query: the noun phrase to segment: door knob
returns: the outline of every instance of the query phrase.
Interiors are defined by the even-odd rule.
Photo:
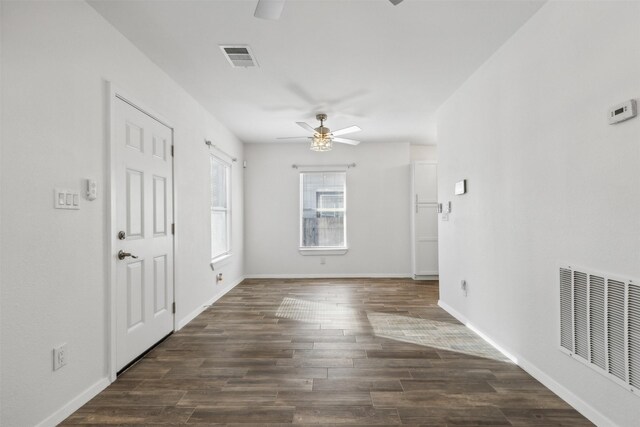
[[[118,259],[123,260],[127,257],[131,257],[135,259],[139,258],[138,257],[129,253],[125,252],[122,250],[121,249],[118,253]]]

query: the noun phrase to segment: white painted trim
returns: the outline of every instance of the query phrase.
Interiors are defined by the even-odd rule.
[[[110,382],[116,381],[117,372],[116,363],[117,357],[116,350],[117,340],[116,317],[116,287],[117,273],[116,248],[118,244],[116,222],[117,215],[116,208],[116,177],[113,170],[115,154],[115,144],[113,138],[115,128],[114,115],[114,104],[118,98],[144,113],[171,129],[171,147],[175,142],[174,134],[175,128],[167,120],[142,104],[112,82],[106,81],[108,98],[106,104],[107,115],[106,119],[108,124],[106,137],[109,155],[107,159],[107,180],[108,206],[106,222],[106,227],[109,234],[107,258],[107,281],[108,285],[107,300],[107,319],[108,331],[107,370]],[[177,199],[175,180],[175,162],[172,154],[171,159],[172,163],[173,215],[173,223],[176,223]],[[172,302],[176,303],[176,264],[175,259],[176,235],[173,235],[173,286],[174,290]],[[176,318],[174,314],[173,327],[176,331]]]
[[[210,262],[210,266],[213,271],[217,269],[219,269],[224,266],[231,262],[233,254],[230,252],[228,252],[214,259]]]
[[[562,385],[531,362],[514,353],[508,353],[487,334],[471,324],[466,317],[440,299],[438,305],[498,350],[515,362],[519,366],[538,381],[557,395],[593,423],[598,426],[609,426],[614,427],[618,426],[600,412]]]
[[[417,275],[413,276],[413,279],[416,281],[422,281],[426,280],[428,281],[439,280],[439,275],[437,274],[433,274],[435,275]]]
[[[523,358],[519,358],[518,365],[524,370],[570,405],[597,426],[607,426],[616,427],[617,425],[603,414],[581,399],[568,389],[555,380],[529,361]]]
[[[325,273],[303,274],[297,274],[251,274],[245,275],[245,278],[250,279],[294,279],[319,278],[323,279],[340,278],[404,278],[411,279],[412,277],[410,273],[349,273],[333,274]]]
[[[48,417],[36,425],[36,427],[53,427],[64,421],[67,417],[73,413],[111,384],[109,378],[105,377],[96,382],[66,404],[57,410]]]
[[[245,280],[245,276],[241,276],[241,277],[226,287],[214,297],[207,301],[201,306],[191,312],[177,322],[176,331],[180,330],[194,319],[200,314],[207,308],[234,288],[244,280]]]
[[[299,247],[298,251],[301,255],[306,256],[325,256],[344,255],[349,252],[347,247],[341,248],[323,248],[319,247],[315,248],[305,247]]]

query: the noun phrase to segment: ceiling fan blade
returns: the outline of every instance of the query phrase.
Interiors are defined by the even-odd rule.
[[[283,10],[285,0],[258,0],[258,2],[254,14],[255,17],[263,19],[274,20],[278,20]]]
[[[351,126],[346,128],[340,129],[332,132],[330,133],[334,136],[345,135],[345,134],[357,132],[363,130],[357,126]]]
[[[332,138],[332,141],[335,142],[347,144],[352,145],[357,145],[361,142],[359,141],[350,139],[342,138]]]
[[[282,140],[289,139],[309,139],[313,137],[301,136],[297,136],[295,137],[277,137],[276,139]]]
[[[316,132],[314,128],[308,124],[304,122],[296,122],[299,126],[306,130],[310,131],[310,132],[314,133]]]
[[[395,6],[402,2],[404,0],[388,0]]]

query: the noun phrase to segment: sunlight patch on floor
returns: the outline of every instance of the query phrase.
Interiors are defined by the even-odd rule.
[[[279,318],[309,323],[336,324],[342,324],[356,329],[364,323],[370,324],[376,336],[397,341],[448,351],[497,360],[503,362],[511,362],[511,360],[487,342],[479,335],[464,325],[434,320],[403,316],[389,313],[369,312],[365,313],[333,303],[318,302],[295,298],[284,297],[275,314]]]
[[[371,312],[367,314],[368,319],[374,330],[375,335],[394,340],[475,356],[493,359],[499,361],[510,362],[509,359],[468,328],[461,324],[454,324],[435,320],[416,318],[384,313]]]
[[[276,312],[276,317],[311,323],[343,322],[347,322],[351,321],[356,322],[361,321],[362,316],[357,316],[359,311],[339,306],[335,304],[310,301],[300,299],[285,297],[282,301]]]

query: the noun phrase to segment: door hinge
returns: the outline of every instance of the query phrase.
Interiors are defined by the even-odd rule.
[[[174,301],[172,304],[172,313],[175,314],[176,312],[176,304]]]
[[[172,234],[175,234],[175,223],[172,223],[171,226],[171,230]]]
[[[172,144],[171,149],[171,155],[173,158],[174,154],[174,147]]]

